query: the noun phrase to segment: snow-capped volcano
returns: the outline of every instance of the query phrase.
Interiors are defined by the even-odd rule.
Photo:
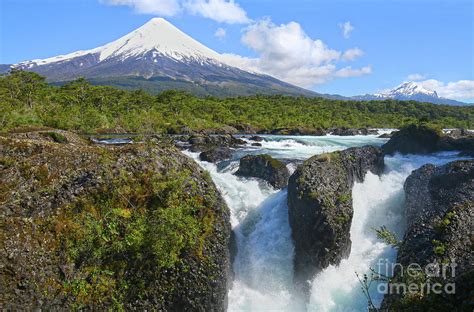
[[[50,82],[57,82],[66,81],[82,77],[89,78],[93,83],[115,85],[127,88],[143,88],[149,91],[160,91],[166,89],[184,89],[198,94],[231,95],[245,95],[259,93],[275,93],[299,95],[316,95],[316,93],[283,82],[269,76],[249,72],[226,64],[221,55],[190,37],[163,18],[153,18],[141,27],[118,39],[101,47],[48,58],[22,62],[11,66],[20,69],[34,71],[47,77]]]
[[[419,85],[414,82],[405,82],[400,85],[394,88],[395,89],[388,90],[379,94],[375,94],[373,95],[383,97],[385,98],[400,99],[404,97],[408,98],[416,96],[427,96],[435,98],[439,98],[436,91],[430,91]]]
[[[359,100],[382,100],[386,99],[405,100],[412,100],[422,102],[427,102],[437,104],[460,105],[466,105],[466,103],[459,102],[454,100],[443,98],[438,96],[437,92],[433,90],[429,90],[420,85],[415,82],[405,82],[400,85],[392,89],[384,91],[380,93],[372,94],[367,94],[362,96],[358,96],[352,97],[352,99]]]
[[[125,60],[129,58],[136,58],[147,55],[150,51],[157,57],[161,55],[172,58],[179,61],[186,58],[200,60],[204,61],[220,59],[220,55],[216,52],[203,45],[181,31],[163,18],[154,18],[139,28],[113,42],[100,47],[89,50],[75,52],[68,54],[45,59],[28,61],[17,64],[16,66],[38,66],[71,60],[75,58],[90,55],[96,55],[99,62],[115,59]]]

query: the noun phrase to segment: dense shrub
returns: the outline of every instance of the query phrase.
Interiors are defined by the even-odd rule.
[[[248,125],[261,129],[270,129],[292,127],[317,128],[344,127],[398,127],[421,120],[440,127],[457,127],[472,128],[474,124],[474,107],[461,107],[406,101],[387,100],[383,101],[347,101],[316,98],[281,96],[257,96],[227,98],[223,99],[212,97],[199,98],[180,91],[165,91],[157,95],[152,95],[141,90],[127,91],[111,87],[90,85],[84,78],[69,82],[59,87],[48,85],[43,77],[31,72],[13,71],[8,75],[0,76],[0,130],[7,130],[26,125],[43,126],[86,132],[95,132],[102,129],[119,128],[129,132],[160,132],[185,126],[195,130],[217,128],[227,125]]]

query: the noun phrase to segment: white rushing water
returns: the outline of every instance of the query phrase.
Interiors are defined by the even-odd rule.
[[[338,267],[330,266],[313,279],[310,297],[308,303],[299,298],[298,294],[293,293],[293,266],[294,248],[291,236],[291,229],[288,223],[287,190],[277,191],[257,179],[249,179],[238,177],[232,174],[238,169],[238,159],[246,154],[257,154],[266,153],[283,160],[290,161],[288,168],[293,171],[298,163],[316,154],[370,144],[382,145],[386,140],[370,136],[337,137],[333,136],[316,137],[304,136],[295,137],[267,136],[260,147],[251,147],[237,152],[233,160],[218,165],[197,161],[209,172],[231,210],[231,224],[236,235],[238,250],[234,265],[235,278],[229,294],[229,302],[228,311],[367,311],[367,301],[360,289],[355,272],[362,274],[369,273],[370,268],[377,269],[377,264],[380,258],[392,263],[397,256],[393,249],[377,239],[374,228],[379,228],[383,225],[402,237],[404,229],[403,208],[404,197],[403,184],[410,172],[426,163],[442,164],[456,159],[456,153],[442,153],[430,156],[397,156],[385,158],[386,170],[380,177],[371,173],[367,174],[364,182],[355,184],[353,190],[353,200],[354,214],[351,229],[352,250],[349,258],[342,261]],[[381,302],[384,295],[377,293],[375,286],[371,294],[376,304]],[[189,153],[194,158],[198,160],[198,153]]]

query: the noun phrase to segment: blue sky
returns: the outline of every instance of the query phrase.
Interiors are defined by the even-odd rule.
[[[279,78],[319,92],[346,95],[372,93],[396,86],[412,75],[425,87],[436,90],[440,95],[474,103],[474,2],[470,0],[366,0],[362,1],[346,0],[291,0],[107,0],[0,0],[0,63],[14,63],[25,60],[48,57],[91,48],[110,42],[140,26],[155,16],[162,16],[200,42],[219,52],[243,56],[255,67]],[[347,34],[343,34],[343,23],[350,25]],[[221,36],[215,36],[218,29]]]

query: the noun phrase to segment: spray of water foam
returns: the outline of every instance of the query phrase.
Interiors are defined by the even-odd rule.
[[[366,274],[370,267],[376,268],[377,259],[386,258],[393,262],[396,253],[388,246],[377,240],[374,228],[378,228],[382,225],[386,225],[390,229],[400,232],[403,225],[401,210],[404,198],[402,187],[404,176],[398,172],[391,172],[381,177],[368,173],[364,182],[355,184],[353,190],[353,205],[354,209],[353,222],[351,228],[351,236],[352,244],[351,253],[348,259],[342,261],[338,267],[330,266],[316,277],[312,284],[311,296],[308,310],[315,311],[363,311],[367,309],[367,301],[358,287],[358,282],[355,272]],[[373,298],[376,303],[382,299],[382,294],[372,293]]]
[[[270,310],[291,311],[294,304],[292,297],[293,263],[294,249],[291,237],[291,231],[288,220],[287,195],[286,190],[276,191],[267,185],[256,180],[237,177],[233,174],[237,167],[235,162],[230,164],[220,172],[215,165],[205,162],[199,162],[205,169],[209,171],[215,183],[222,193],[231,211],[231,222],[237,241],[238,251],[234,264],[235,279],[229,294],[229,311],[266,311]],[[192,157],[198,160],[197,153],[187,153]]]
[[[248,179],[237,177],[233,174],[238,167],[238,162],[234,161],[219,169],[213,164],[198,161],[198,154],[187,153],[208,170],[231,210],[231,223],[237,239],[238,252],[234,265],[235,278],[229,294],[229,311],[366,311],[367,302],[359,287],[355,272],[366,273],[370,267],[376,268],[377,260],[383,258],[394,261],[396,255],[394,250],[377,239],[374,229],[384,225],[401,236],[403,232],[403,183],[410,172],[425,163],[439,164],[454,160],[454,153],[444,153],[427,157],[407,156],[386,157],[387,170],[385,174],[379,177],[369,173],[363,183],[356,184],[353,189],[354,218],[351,229],[352,249],[351,255],[337,267],[331,266],[313,279],[310,303],[303,303],[293,291],[293,260],[294,254],[290,228],[288,222],[287,195],[286,190],[277,191],[255,179]],[[315,154],[322,152],[320,147],[328,142],[318,143],[319,138],[308,138],[311,144],[305,145],[299,143],[291,148],[284,146],[289,143],[284,140],[261,150],[275,156],[284,155],[289,158],[290,153],[294,159],[305,158],[310,152]],[[357,145],[363,143],[361,138],[344,139],[339,144],[331,143],[335,149],[343,149],[352,144]],[[381,301],[382,295],[373,290],[372,295],[376,303]],[[373,138],[367,138],[367,143],[372,143]],[[323,139],[334,140],[331,136]],[[295,166],[289,165],[293,171]]]
[[[353,188],[353,206],[354,212],[351,233],[352,246],[349,258],[342,261],[339,266],[330,266],[313,279],[310,302],[307,311],[366,311],[368,304],[367,299],[359,288],[359,282],[355,273],[364,274],[370,274],[370,269],[380,272],[386,272],[385,265],[396,262],[396,250],[377,239],[375,230],[383,225],[396,234],[400,239],[403,235],[405,227],[403,215],[404,197],[403,184],[409,174],[415,169],[427,163],[431,163],[439,165],[457,159],[456,153],[440,153],[435,155],[425,156],[414,156],[416,155],[386,157],[387,170],[380,178],[372,173],[367,174],[363,183],[356,183]],[[383,299],[383,292],[375,286],[369,291],[374,304],[379,305]]]

